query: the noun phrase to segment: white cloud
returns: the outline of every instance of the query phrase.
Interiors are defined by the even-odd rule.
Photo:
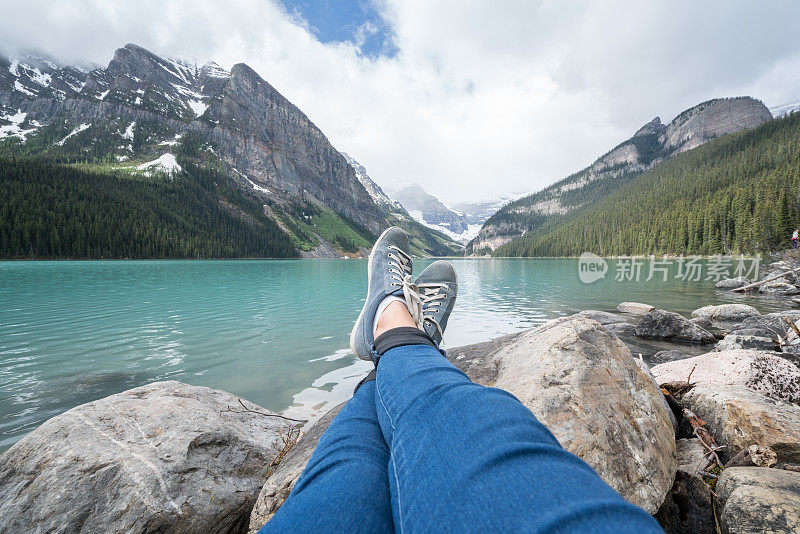
[[[398,50],[396,57],[363,58],[353,44],[323,44],[315,39],[307,24],[270,1],[154,0],[120,3],[97,0],[55,0],[46,4],[0,0],[0,47],[36,48],[68,61],[89,60],[105,65],[116,48],[130,41],[164,54],[217,62],[226,67],[245,61],[304,111],[326,133],[335,146],[360,160],[379,184],[413,180],[446,201],[478,199],[539,188],[584,166],[658,114],[666,122],[685,108],[712,97],[751,94],[771,105],[800,99],[800,35],[795,28],[800,6],[791,0],[766,4],[740,1],[693,2],[686,0],[660,3],[618,0],[602,2],[542,1],[473,2],[414,0],[382,0],[381,9],[394,31]]]

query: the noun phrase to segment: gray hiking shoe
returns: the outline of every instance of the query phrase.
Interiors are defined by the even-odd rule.
[[[414,317],[416,324],[427,333],[438,346],[441,342],[451,312],[455,303],[457,291],[457,276],[452,264],[446,261],[438,260],[429,265],[419,276],[415,281],[421,305],[421,318]]]
[[[374,245],[368,261],[368,291],[365,303],[351,333],[350,346],[354,354],[364,360],[372,361],[373,329],[375,314],[380,303],[384,298],[390,295],[402,296],[406,299],[407,305],[411,305],[411,299],[416,296],[416,289],[411,278],[412,266],[408,236],[401,228],[391,227],[382,233]]]

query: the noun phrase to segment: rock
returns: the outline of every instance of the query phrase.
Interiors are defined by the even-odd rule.
[[[652,513],[657,511],[672,483],[676,466],[674,431],[663,396],[650,377],[639,368],[625,345],[594,321],[578,315],[556,320],[524,333],[492,355],[488,363],[497,368],[497,378],[494,385],[515,395],[551,430],[565,448],[582,458],[597,471],[600,476],[628,500]]]
[[[255,533],[270,520],[289,495],[300,475],[310,459],[315,448],[324,432],[344,405],[343,402],[329,411],[312,426],[286,455],[267,479],[257,497],[250,516],[248,533]]]
[[[150,384],[73,408],[47,421],[0,456],[0,532],[180,532],[235,533],[245,528],[255,496],[266,475],[267,466],[279,451],[279,433],[287,427],[286,421],[243,410],[237,396],[221,391],[169,381]],[[270,413],[250,403],[244,403],[256,411]]]
[[[642,315],[651,311],[655,308],[651,305],[635,302],[623,302],[618,305],[617,310],[621,312],[626,313],[638,315]]]
[[[776,333],[774,329],[764,326],[763,327],[737,328],[730,331],[728,335],[750,336],[767,338],[774,342],[777,342],[779,338],[778,333]]]
[[[625,317],[614,313],[595,310],[585,310],[574,315],[576,316],[588,318],[596,321],[602,325],[625,322]]]
[[[607,330],[619,336],[635,336],[635,325],[625,322],[621,322],[619,323],[614,323],[603,325]]]
[[[690,318],[691,322],[704,329],[708,329],[714,326],[710,318],[704,317],[697,317],[691,319]]]
[[[784,311],[768,313],[764,317],[770,319],[774,318],[779,319],[787,318],[792,320],[794,322],[800,322],[800,310],[784,310]]]
[[[727,534],[774,533],[800,533],[800,473],[788,471],[756,467],[735,467],[724,470],[718,481],[716,488],[718,514],[723,532]]]
[[[795,285],[790,284],[786,282],[774,281],[765,284],[759,287],[759,292],[766,294],[779,295],[795,295],[800,292]]]
[[[735,330],[757,330],[761,332],[757,334],[754,332],[751,334],[759,335],[763,337],[769,336],[775,339],[788,337],[789,327],[781,317],[770,314],[747,317],[739,324]]]
[[[777,455],[774,450],[769,447],[762,446],[753,444],[748,448],[748,452],[750,459],[756,466],[770,468],[777,464]]]
[[[676,342],[707,344],[715,340],[714,335],[680,315],[676,313],[657,309],[645,314],[635,329],[636,336],[648,339],[665,339]]]
[[[765,337],[750,335],[728,334],[714,346],[716,351],[724,351],[736,349],[752,349],[766,351],[776,350],[775,344],[771,337]]]
[[[704,455],[705,451],[698,438],[681,438],[676,441],[676,452],[677,456],[678,470],[691,474],[695,474],[700,463]]]
[[[719,280],[715,285],[715,289],[726,290],[730,290],[739,288],[752,283],[748,278],[744,277],[737,277],[735,278]]]
[[[771,447],[777,454],[779,462],[800,463],[800,406],[781,400],[774,399],[741,385],[699,385],[687,392],[682,399],[682,404],[706,422],[709,431],[718,443],[728,447],[726,454],[733,455],[753,444]]]
[[[656,365],[650,370],[659,385],[672,382],[686,382],[691,372],[691,383],[697,385],[734,385],[746,387],[753,391],[765,394],[771,398],[784,400],[795,403],[800,402],[800,368],[776,353],[740,349],[708,353],[687,359]]]
[[[794,304],[799,305],[800,305],[800,297],[794,297],[790,299]]]
[[[664,350],[656,353],[652,356],[652,361],[659,363],[663,363],[673,361],[680,360],[692,357],[692,356],[683,352],[676,350]]]
[[[772,448],[765,446],[754,444],[742,450],[724,465],[725,469],[732,467],[736,467],[753,466],[769,468],[773,467],[777,465],[777,454]]]
[[[700,478],[678,469],[676,474],[675,481],[662,506],[654,516],[660,523],[666,534],[716,534],[715,523],[713,514],[711,492],[707,484]]]
[[[693,311],[691,315],[698,318],[703,317],[709,318],[713,322],[729,322],[740,321],[747,317],[752,316],[761,315],[758,311],[751,306],[740,304],[725,304],[713,306],[705,306]]]

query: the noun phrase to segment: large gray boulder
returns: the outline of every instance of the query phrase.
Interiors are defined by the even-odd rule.
[[[800,292],[795,285],[777,280],[765,284],[759,287],[759,292],[766,294],[777,295],[796,295]]]
[[[715,284],[715,289],[726,290],[730,290],[740,288],[753,282],[745,277],[737,277],[735,278],[727,279],[723,279],[719,281]]]
[[[718,443],[727,447],[727,453],[730,457],[754,444],[770,447],[777,453],[779,462],[800,463],[800,408],[797,404],[774,398],[741,385],[698,385],[687,392],[682,399],[682,404],[707,423],[707,428]]]
[[[740,349],[708,353],[694,357],[656,365],[650,370],[659,385],[672,382],[686,382],[691,374],[691,384],[705,386],[734,385],[743,386],[755,392],[763,393],[771,398],[784,400],[795,403],[800,403],[800,368],[776,353]]]
[[[776,533],[788,534],[800,532],[800,473],[775,469],[756,467],[732,467],[724,470],[718,481],[716,488],[716,504],[723,534],[737,534]]]
[[[723,304],[719,305],[704,306],[693,311],[691,315],[695,318],[709,318],[712,322],[720,323],[740,321],[747,317],[752,316],[760,315],[759,311],[751,306],[742,304]]]
[[[613,487],[627,499],[652,513],[658,510],[671,486],[676,469],[674,429],[663,396],[651,377],[640,368],[626,346],[593,319],[577,315],[552,321],[535,329],[505,336],[489,342],[448,349],[448,358],[477,384],[501,388],[514,394],[552,431],[564,447],[584,459]],[[311,452],[332,419],[326,416],[304,435],[266,483],[253,510],[250,527],[252,533],[265,523],[282,503],[310,457]]]
[[[591,319],[575,316],[556,320],[524,333],[492,356],[490,362],[497,366],[497,378],[494,385],[515,395],[551,430],[565,448],[582,458],[595,469],[602,478],[631,502],[653,514],[659,508],[672,483],[676,467],[674,431],[662,394],[651,378],[638,367],[630,352],[622,342]]]
[[[281,448],[279,434],[287,429],[289,423],[244,400],[245,410],[238,397],[226,392],[169,381],[150,384],[73,408],[47,421],[0,456],[0,532],[94,533],[151,532],[193,533],[239,533],[246,527],[250,511],[271,463]]]
[[[776,350],[776,345],[771,336],[767,335],[763,336],[759,335],[745,335],[737,333],[729,333],[713,347],[715,351],[724,351],[738,349],[750,349],[766,351],[771,351]]]
[[[715,339],[714,335],[679,314],[663,310],[655,309],[643,316],[635,330],[636,336],[646,339],[662,339],[677,342],[705,344],[712,343]]]

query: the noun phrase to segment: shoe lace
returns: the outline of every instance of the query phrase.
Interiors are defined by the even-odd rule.
[[[412,260],[409,254],[393,245],[388,247],[387,260],[389,275],[393,287],[402,288],[405,301],[413,320],[418,328],[422,328],[423,321],[422,300],[417,285],[414,283],[411,275],[412,271]]]
[[[430,282],[432,283],[421,283],[417,285],[421,303],[422,311],[422,316],[419,327],[422,328],[421,324],[427,322],[434,325],[440,336],[443,336],[443,330],[433,314],[438,313],[443,303],[447,296],[442,290],[450,287],[446,284]]]

